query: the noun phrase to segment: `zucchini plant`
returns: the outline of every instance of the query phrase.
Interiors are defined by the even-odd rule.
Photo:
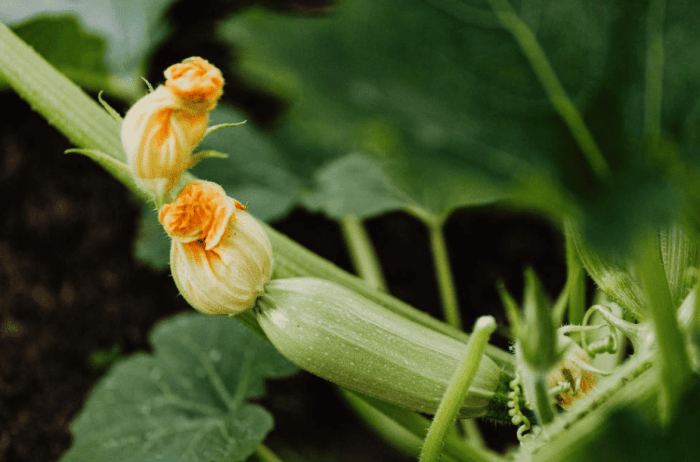
[[[237,112],[221,102],[226,73],[200,56],[171,65],[123,117],[99,96],[95,101],[4,26],[0,25],[0,76],[77,147],[68,151],[90,156],[145,203],[145,221],[167,234],[171,275],[184,299],[202,314],[171,319],[153,332],[154,355],[138,355],[117,364],[96,388],[72,426],[74,444],[61,461],[111,460],[280,460],[263,441],[273,422],[268,412],[246,400],[263,394],[263,378],[290,375],[297,367],[340,386],[347,401],[377,432],[424,462],[443,460],[478,461],[697,460],[700,450],[689,429],[696,428],[700,351],[698,174],[700,68],[694,64],[700,40],[695,26],[700,10],[684,0],[651,0],[637,4],[566,0],[557,7],[540,2],[412,0],[400,5],[395,1],[342,0],[328,16],[290,17],[254,8],[220,23],[217,33],[243,50],[241,66],[246,77],[291,102],[287,118],[270,134],[240,123]],[[525,270],[525,295],[518,301],[501,285],[497,287],[509,324],[510,352],[488,344],[497,324],[491,316],[480,316],[470,333],[464,332],[443,232],[446,219],[454,209],[496,202],[537,211],[560,225],[566,241],[567,283],[552,302],[532,270]],[[404,210],[427,225],[445,323],[390,296],[362,219],[391,210]],[[340,223],[359,276],[345,272],[257,219],[255,206],[236,185],[236,174],[266,176],[277,181],[262,197],[288,196],[310,210],[321,210]],[[480,443],[475,418],[509,425],[519,444],[504,455]],[[259,209],[269,218],[281,215],[291,202]],[[593,299],[586,291],[587,275],[597,284]],[[212,167],[214,159],[228,156],[228,168]],[[264,160],[236,153],[247,148]]]

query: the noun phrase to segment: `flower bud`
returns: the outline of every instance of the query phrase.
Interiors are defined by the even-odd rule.
[[[178,182],[181,176],[191,165],[191,153],[204,136],[208,125],[208,114],[195,114],[187,111],[181,99],[175,96],[165,87],[161,86],[153,92],[140,99],[127,113],[123,121],[121,131],[122,143],[127,154],[129,166],[134,176],[144,179],[167,178],[171,187]]]
[[[172,240],[170,258],[171,271],[176,284],[184,298],[196,309],[207,314],[236,315],[253,307],[255,300],[263,291],[263,285],[270,280],[272,261],[271,245],[264,230],[239,202],[227,196],[222,187],[215,183],[204,181],[195,181],[187,184],[179,193],[175,202],[162,206],[159,212],[159,219]]]
[[[165,71],[166,81],[165,86],[177,97],[181,99],[189,111],[202,114],[213,110],[222,94],[222,89],[224,82],[220,70],[205,60],[199,57],[191,57],[178,64],[172,65]]]

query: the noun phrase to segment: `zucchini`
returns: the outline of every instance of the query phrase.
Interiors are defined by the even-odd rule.
[[[258,299],[254,311],[260,326],[271,342],[284,356],[304,370],[354,391],[419,412],[434,414],[450,381],[466,352],[467,346],[457,340],[408,320],[350,290],[325,280],[307,277],[272,280],[266,284],[264,292]],[[506,399],[501,384],[509,379],[490,357],[483,356],[476,376],[460,410],[460,417],[486,417],[494,403],[504,403]]]

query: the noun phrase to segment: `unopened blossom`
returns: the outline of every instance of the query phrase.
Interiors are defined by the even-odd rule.
[[[195,181],[188,184],[180,191],[176,200],[172,203],[162,206],[159,212],[159,219],[172,240],[170,258],[171,271],[176,284],[185,299],[196,309],[207,314],[220,314],[235,315],[253,307],[256,299],[263,291],[264,285],[271,278],[272,252],[269,240],[264,230],[239,202],[227,196],[222,187],[215,183],[204,181]]]
[[[140,99],[127,113],[122,123],[121,132],[122,143],[127,155],[128,163],[133,175],[141,179],[165,182],[165,190],[170,190],[179,180],[184,172],[193,166],[192,152],[205,136],[209,120],[209,111],[213,109],[222,93],[223,79],[219,70],[201,58],[190,58],[180,63],[168,68],[165,73],[167,79],[166,84]]]
[[[161,86],[137,102],[127,113],[122,124],[122,142],[128,157],[129,166],[134,176],[145,179],[166,178],[173,184],[177,183],[184,171],[191,167],[191,153],[204,137],[208,124],[208,115],[194,114],[186,111],[183,103],[166,88]]]
[[[207,113],[214,109],[221,95],[224,82],[223,77],[219,69],[200,57],[192,57],[185,60],[181,63],[170,66],[165,72],[166,80],[165,86],[177,97],[181,99],[191,112]]]

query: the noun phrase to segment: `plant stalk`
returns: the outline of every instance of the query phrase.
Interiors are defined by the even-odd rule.
[[[661,401],[661,410],[662,420],[667,423],[674,411],[678,400],[681,395],[692,372],[683,334],[679,327],[676,314],[662,261],[657,232],[650,231],[642,232],[636,244],[636,266],[648,301],[648,305],[655,332],[655,339],[657,346],[657,356],[660,369]]]
[[[443,231],[443,222],[441,221],[427,223],[429,229],[432,253],[443,311],[444,316],[448,324],[458,329],[462,330],[462,322],[461,317],[448,254]]]
[[[360,277],[369,285],[375,289],[380,291],[387,292],[387,286],[377,256],[370,239],[361,219],[354,215],[346,215],[340,222],[344,237],[348,247],[355,268]]]
[[[420,462],[433,462],[437,461],[442,450],[444,438],[449,429],[453,427],[457,415],[472,382],[477,373],[478,367],[491,334],[496,328],[495,320],[488,315],[477,319],[465,356],[454,375],[439,406],[429,430],[420,457]],[[483,453],[481,458],[473,459],[475,462],[499,460],[496,456],[487,457],[487,453]]]

